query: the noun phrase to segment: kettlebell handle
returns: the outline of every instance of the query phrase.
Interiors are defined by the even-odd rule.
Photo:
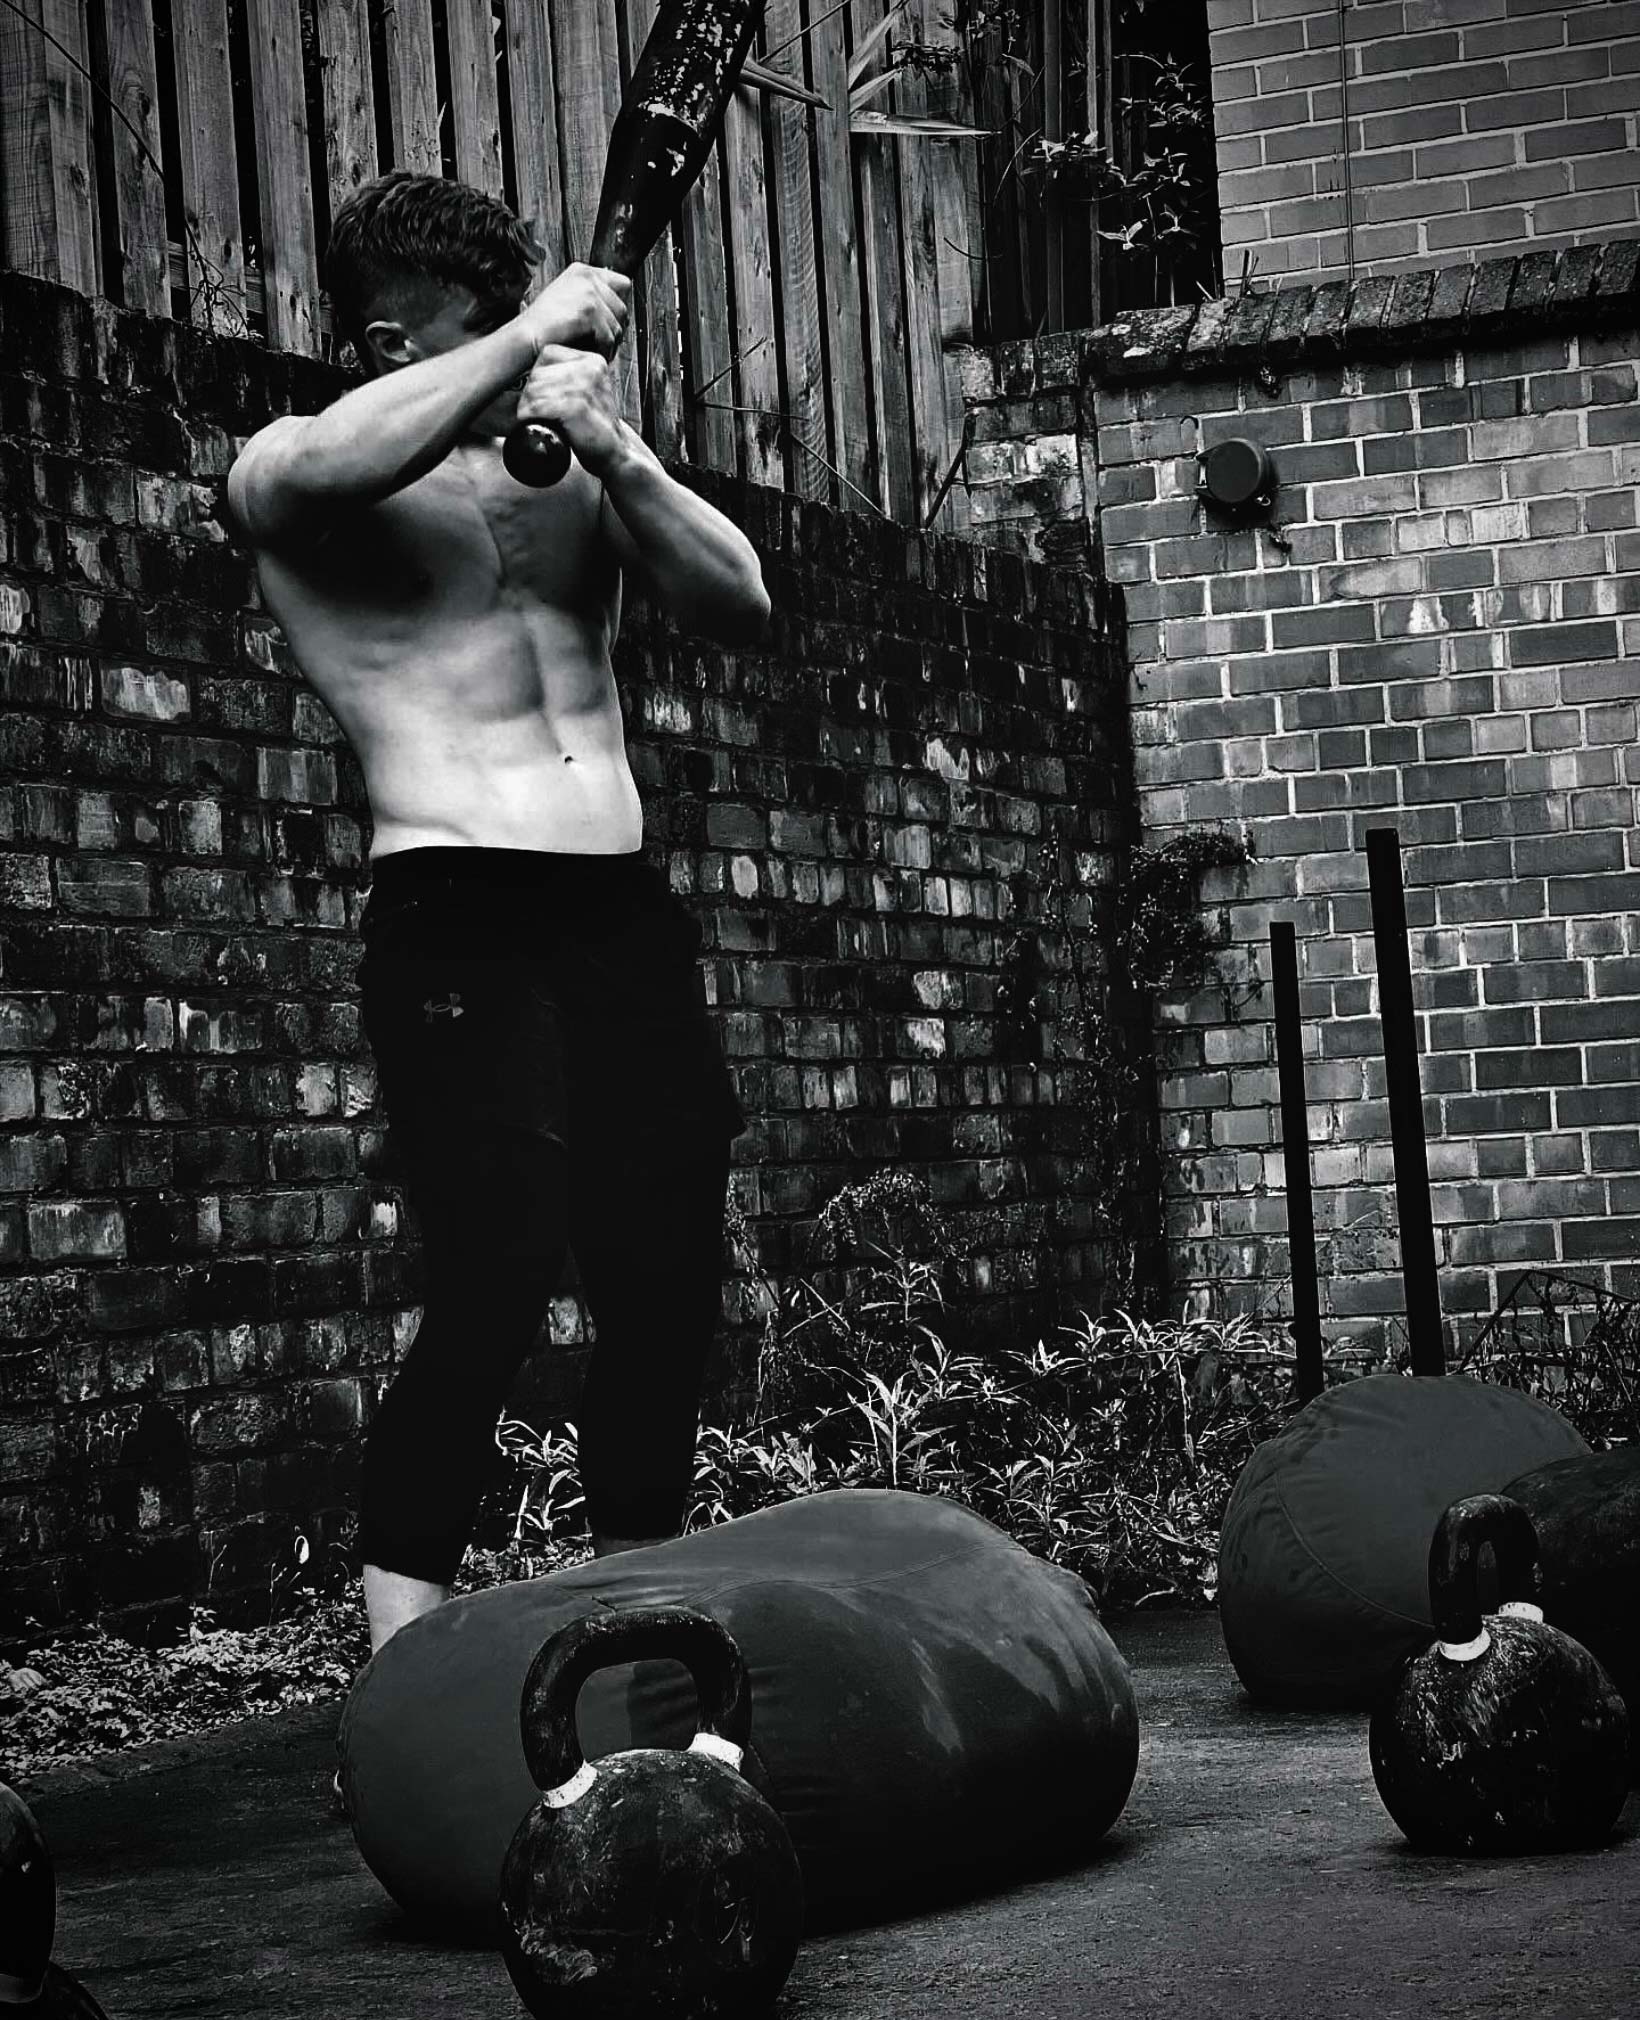
[[[1500,1610],[1542,1619],[1541,1611],[1533,1603],[1538,1544],[1531,1518],[1522,1505],[1498,1493],[1463,1497],[1444,1511],[1432,1540],[1429,1558],[1429,1584],[1432,1614],[1442,1652],[1455,1660],[1474,1660],[1486,1651],[1490,1639],[1484,1627],[1478,1592],[1478,1555],[1483,1544],[1492,1546],[1498,1571]]]
[[[525,1756],[532,1777],[549,1802],[568,1803],[590,1786],[595,1773],[583,1757],[576,1726],[576,1705],[582,1685],[597,1671],[627,1662],[672,1659],[683,1663],[693,1678],[698,1698],[697,1730],[691,1750],[706,1753],[737,1768],[751,1733],[750,1686],[743,1658],[728,1631],[713,1617],[685,1607],[657,1606],[588,1615],[555,1632],[538,1651],[527,1675],[521,1697],[520,1720]]]

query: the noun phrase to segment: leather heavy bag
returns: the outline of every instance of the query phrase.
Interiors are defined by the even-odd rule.
[[[900,1491],[842,1490],[802,1498],[666,1543],[452,1601],[403,1629],[373,1657],[348,1698],[341,1729],[344,1793],[359,1850],[386,1890],[429,1931],[494,1942],[499,1871],[512,1832],[537,1796],[522,1755],[518,1701],[529,1664],[551,1632],[594,1609],[683,1604],[713,1615],[737,1641],[751,1678],[752,1728],[745,1773],[781,1812],[802,1864],[809,1927],[841,1926],[964,1894],[1085,1855],[1122,1812],[1136,1772],[1139,1725],[1130,1677],[1078,1577],[1035,1558],[989,1523],[950,1501]],[[686,1746],[694,1729],[695,1687],[681,1664],[653,1661],[600,1672],[580,1693],[577,1725],[587,1759],[637,1747]]]
[[[1370,1708],[1406,1659],[1427,1645],[1435,1634],[1429,1604],[1429,1548],[1441,1515],[1453,1502],[1476,1493],[1497,1492],[1526,1468],[1589,1451],[1570,1422],[1524,1394],[1457,1376],[1434,1378],[1383,1374],[1349,1381],[1324,1391],[1252,1455],[1235,1486],[1221,1531],[1219,1609],[1225,1645],[1244,1687],[1255,1699],[1296,1706]]]
[[[1583,1644],[1604,1665],[1626,1701],[1635,1738],[1635,1765],[1640,1772],[1640,1448],[1631,1446],[1556,1461],[1512,1480],[1503,1491],[1529,1512],[1538,1538],[1538,1597],[1547,1621]]]

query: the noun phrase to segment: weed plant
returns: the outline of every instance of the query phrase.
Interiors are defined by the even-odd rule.
[[[838,1193],[817,1219],[809,1269],[778,1285],[762,1273],[751,1228],[732,1207],[727,1236],[764,1318],[753,1405],[743,1422],[703,1427],[686,1527],[696,1529],[825,1488],[892,1488],[943,1495],[975,1510],[1038,1555],[1080,1573],[1104,1607],[1115,1612],[1158,1601],[1202,1605],[1215,1598],[1217,1533],[1235,1477],[1255,1446],[1278,1429],[1294,1405],[1294,1352],[1284,1325],[1264,1318],[1160,1320],[1119,1313],[1082,1319],[1027,1347],[980,1354],[948,1343],[948,1282],[965,1251],[914,1176],[893,1170]],[[509,1420],[500,1441],[526,1473],[513,1515],[512,1549],[563,1546],[581,1524],[573,1424],[538,1433]],[[1327,1378],[1340,1379],[1376,1364],[1368,1349],[1329,1355]]]

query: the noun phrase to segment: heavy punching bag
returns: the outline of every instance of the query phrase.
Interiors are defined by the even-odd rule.
[[[1628,1446],[1556,1461],[1512,1480],[1503,1491],[1527,1509],[1538,1538],[1538,1589],[1546,1620],[1585,1645],[1606,1669],[1627,1701],[1635,1750],[1634,1769],[1640,1773],[1640,1447]]]

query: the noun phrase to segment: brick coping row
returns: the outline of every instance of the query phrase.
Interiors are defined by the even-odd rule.
[[[1066,332],[973,350],[962,356],[969,400],[1014,397],[1088,384],[1119,385],[1214,372],[1251,373],[1261,367],[1462,346],[1481,341],[1518,340],[1551,330],[1591,329],[1640,320],[1640,238],[1416,271],[1253,291],[1188,306],[1131,312],[1093,330]]]

